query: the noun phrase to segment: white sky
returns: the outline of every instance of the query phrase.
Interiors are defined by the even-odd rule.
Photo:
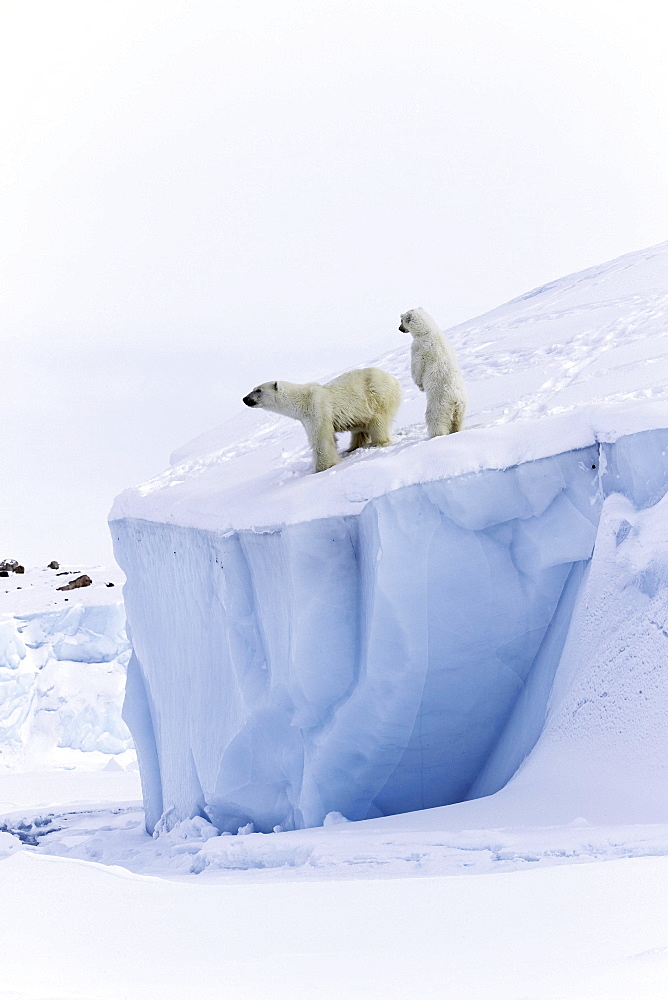
[[[668,238],[668,79],[663,2],[484,0],[315,0],[282,2],[0,0],[0,262],[0,555],[30,563],[110,560],[106,516],[115,492],[164,468],[171,450],[243,408],[239,398],[260,380],[315,378],[360,363],[400,343],[398,313],[419,303],[449,327],[548,280]]]

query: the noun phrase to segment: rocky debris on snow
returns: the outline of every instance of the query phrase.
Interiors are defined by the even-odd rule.
[[[61,587],[55,588],[59,591],[66,591],[78,588],[90,586],[93,581],[86,573],[80,576],[68,582],[68,583]]]
[[[48,564],[47,568],[55,570],[58,570],[60,567],[59,561],[53,560]]]
[[[19,574],[25,573],[25,569],[24,566],[19,564],[17,560],[13,559],[0,561],[0,577],[8,577],[11,572]]]

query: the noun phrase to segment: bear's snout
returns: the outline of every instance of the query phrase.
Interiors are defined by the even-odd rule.
[[[250,394],[246,396],[242,400],[247,406],[252,407],[257,405],[257,399],[252,395],[254,394]]]
[[[401,323],[398,328],[400,332],[405,333],[409,332],[407,328],[405,327],[403,323]]]

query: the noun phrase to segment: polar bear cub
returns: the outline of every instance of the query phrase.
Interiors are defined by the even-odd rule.
[[[412,334],[411,357],[411,375],[418,388],[426,393],[427,403],[425,416],[429,437],[453,433],[462,429],[467,403],[467,393],[463,377],[452,346],[443,336],[434,320],[421,308],[415,308],[401,315],[400,331]]]
[[[325,385],[317,383],[296,384],[283,381],[266,382],[253,389],[242,401],[250,407],[258,406],[298,420],[303,424],[313,451],[316,473],[328,469],[340,461],[335,438],[336,433],[348,431],[352,433],[349,452],[366,445],[383,446],[391,443],[390,433],[393,420],[401,401],[401,388],[397,379],[377,367],[348,371]]]

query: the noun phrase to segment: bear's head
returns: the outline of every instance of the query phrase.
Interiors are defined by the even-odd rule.
[[[401,315],[401,319],[399,327],[399,331],[403,333],[408,333],[410,332],[408,324],[412,321],[413,315],[414,310],[410,310]]]
[[[273,409],[279,389],[279,383],[276,381],[264,383],[256,387],[241,400],[248,406],[253,407],[258,406],[269,409]]]
[[[401,321],[399,327],[399,331],[403,333],[409,333],[414,337],[423,334],[437,332],[438,328],[429,315],[420,307],[408,311],[401,315]]]

